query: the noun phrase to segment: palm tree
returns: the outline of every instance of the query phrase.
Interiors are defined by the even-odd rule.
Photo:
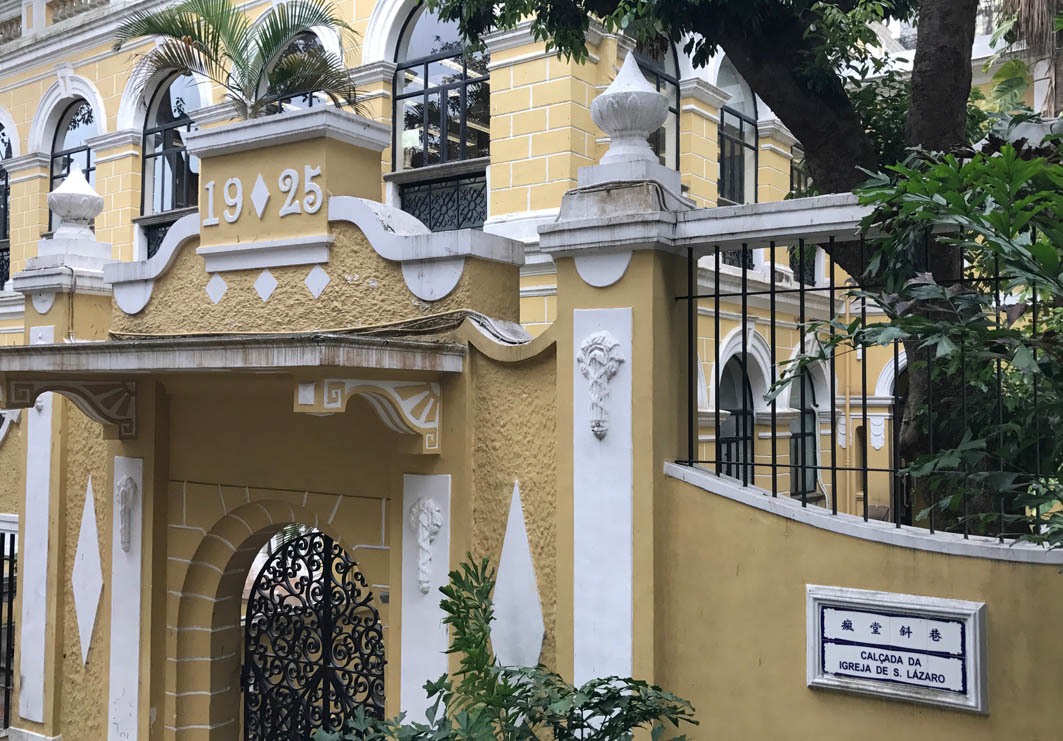
[[[280,101],[311,92],[325,94],[337,106],[348,104],[358,110],[353,79],[339,56],[312,45],[299,45],[294,49],[287,48],[293,41],[316,28],[332,29],[344,37],[353,37],[354,31],[339,15],[329,0],[292,0],[279,4],[258,24],[253,26],[245,14],[228,0],[184,0],[175,5],[156,11],[133,11],[119,26],[113,45],[115,51],[132,42],[144,39],[158,40],[157,46],[139,55],[143,61],[141,84],[160,71],[201,75],[223,89],[241,118],[250,119],[275,111]]]

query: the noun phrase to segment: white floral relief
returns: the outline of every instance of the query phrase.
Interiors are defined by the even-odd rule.
[[[583,376],[588,379],[591,406],[590,429],[598,439],[603,439],[608,431],[609,423],[607,405],[609,393],[609,381],[615,374],[624,360],[620,344],[613,335],[606,331],[600,331],[590,335],[582,342],[577,362]]]
[[[120,542],[123,552],[129,552],[132,538],[132,518],[136,505],[138,493],[137,483],[131,477],[126,476],[117,484],[116,503],[119,519],[119,526]]]
[[[443,524],[443,513],[438,504],[432,498],[424,497],[417,500],[410,508],[408,512],[408,525],[411,532],[415,535],[418,549],[418,582],[420,590],[424,595],[431,590],[432,570],[432,557],[431,546]]]
[[[879,450],[883,448],[885,443],[885,425],[886,417],[879,415],[867,417],[870,430],[870,441],[872,446],[875,450]]]

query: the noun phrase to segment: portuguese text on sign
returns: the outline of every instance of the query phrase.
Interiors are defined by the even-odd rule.
[[[984,605],[980,603],[850,589],[810,586],[808,592],[809,685],[961,708],[985,712],[985,702],[981,643],[984,639]]]

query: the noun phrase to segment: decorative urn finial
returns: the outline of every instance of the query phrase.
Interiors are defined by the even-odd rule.
[[[91,221],[103,210],[104,200],[89,184],[80,168],[73,167],[62,183],[46,197],[51,210],[61,221],[53,237],[60,237],[95,240],[90,228]]]
[[[647,81],[640,70],[634,53],[629,53],[625,59],[616,78],[591,104],[592,119],[611,139],[610,149],[599,161],[603,164],[640,161],[659,162],[649,145],[647,138],[664,124],[668,114],[668,100]]]

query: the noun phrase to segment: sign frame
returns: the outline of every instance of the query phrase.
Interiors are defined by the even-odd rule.
[[[988,713],[986,662],[986,603],[869,590],[807,584],[806,589],[806,672],[807,686],[930,705],[984,714]],[[825,636],[823,621],[824,608],[879,614],[885,617],[961,623],[963,691],[918,686],[888,679],[860,678],[824,670],[824,645],[842,645]],[[909,652],[932,656],[924,651],[895,646],[891,643],[878,646],[855,644],[898,654]]]

